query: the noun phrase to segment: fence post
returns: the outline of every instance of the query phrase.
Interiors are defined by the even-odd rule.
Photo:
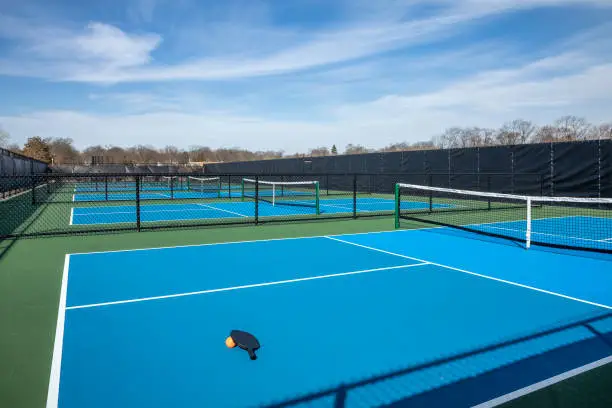
[[[140,202],[140,187],[141,182],[140,177],[139,175],[136,175],[136,185],[135,183],[136,191],[136,228],[140,233],[141,225]]]
[[[232,199],[232,177],[229,173],[228,175],[228,196],[231,201]],[[223,176],[219,176],[220,178],[220,188],[222,187],[221,181]],[[219,198],[220,197],[222,197],[222,194],[220,189]]]
[[[357,174],[353,174],[353,218],[356,219],[357,217]]]
[[[487,192],[491,192],[491,179],[492,175],[488,174],[490,175],[487,175]],[[491,208],[491,198],[488,198],[488,210],[492,209]]]
[[[255,219],[254,221],[256,226],[259,222],[259,176],[255,176],[255,204],[254,215]]]
[[[36,184],[35,177],[32,173],[30,176],[31,191],[32,205],[36,205],[35,188]]]

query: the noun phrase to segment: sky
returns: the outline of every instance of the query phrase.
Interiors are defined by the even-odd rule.
[[[11,142],[22,144],[30,136],[72,138],[79,149],[91,145],[207,146],[304,152],[313,147],[337,145],[341,149],[350,143],[377,149],[393,143],[425,141],[453,126],[497,127],[518,117],[542,125],[568,114],[580,116],[595,124],[612,121],[612,0],[161,0],[0,0],[0,127],[11,134]]]

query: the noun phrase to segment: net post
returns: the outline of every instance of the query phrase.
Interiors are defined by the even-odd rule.
[[[530,249],[531,239],[532,217],[532,204],[531,197],[527,196],[527,212],[526,223],[527,221],[526,230],[526,249]]]
[[[230,175],[228,175],[228,197],[231,201],[232,197],[232,176]],[[221,193],[220,191],[220,195],[221,197]]]
[[[244,201],[245,195],[245,181],[243,177],[241,180],[241,200]],[[257,180],[257,177],[256,178]]]
[[[174,177],[172,176],[170,176],[170,182],[169,180],[170,188],[170,195],[171,199],[174,199]]]
[[[140,231],[141,224],[140,203],[140,196],[141,180],[139,175],[136,175],[136,206],[136,227],[137,231]]]
[[[320,215],[320,191],[319,182],[317,181],[315,181],[315,203],[316,215]]]
[[[356,219],[357,217],[357,174],[353,174],[353,218]]]
[[[430,190],[428,194],[428,209],[430,213],[432,212],[433,208],[433,191]],[[430,174],[428,176],[428,182],[430,187],[434,186],[433,185],[433,176],[434,175]]]
[[[281,190],[280,196],[283,197],[284,195],[284,185],[283,183],[285,180],[284,176],[280,176],[280,180],[281,182],[280,186]],[[274,189],[274,184],[273,186],[273,191]]]
[[[108,201],[108,176],[105,175],[104,179],[105,183],[105,201]]]
[[[395,227],[397,230],[400,226],[400,220],[399,216],[400,210],[400,187],[399,183],[395,183],[395,211],[394,215],[395,223]]]
[[[33,206],[34,205],[36,204],[35,189],[36,180],[35,182],[35,176],[32,174],[30,177],[31,196],[32,200],[31,202]]]
[[[218,181],[218,192],[217,197],[220,198],[221,198],[222,194],[221,195],[222,187],[222,180],[221,176],[219,176]]]
[[[254,219],[255,225],[258,225],[259,221],[259,176],[255,176],[255,200]],[[244,180],[243,178],[243,182],[244,184]]]

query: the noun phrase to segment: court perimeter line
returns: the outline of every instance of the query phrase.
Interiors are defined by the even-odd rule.
[[[178,212],[201,211],[215,211],[212,209],[206,209],[198,208],[186,209],[154,210],[143,210],[143,208],[147,206],[141,206],[141,213],[157,213]],[[94,212],[78,213],[74,215],[78,216],[100,215],[123,214],[134,214],[137,212],[136,211],[122,211],[100,212]],[[79,208],[93,208],[91,207],[76,207]],[[99,208],[106,208],[104,207],[96,207]],[[108,208],[113,208],[111,207],[105,207]],[[161,221],[166,221],[165,219]]]
[[[542,381],[514,391],[496,398],[477,405],[471,408],[491,408],[519,398],[563,381],[607,364],[612,363],[612,355],[599,360],[571,370]]]
[[[66,254],[62,277],[58,309],[58,313],[54,343],[50,376],[46,406],[48,408],[57,408],[59,400],[59,387],[63,346],[65,318],[69,266],[70,258],[70,254]]]
[[[327,236],[317,235],[312,236],[289,237],[236,241],[215,242],[200,244],[190,244],[170,246],[139,248],[102,251],[80,252],[73,253],[70,255],[81,255],[98,254],[113,253],[158,250],[164,250],[178,248],[182,248],[201,247],[221,245],[227,245],[248,243],[271,242],[285,240],[293,240],[325,238]],[[418,231],[441,228],[445,227],[431,227],[433,228],[409,229],[411,230],[401,229],[394,229],[383,231],[364,232],[360,233],[340,234],[328,235],[330,236],[363,235],[371,234],[390,233],[402,232],[404,233]]]
[[[239,216],[248,218],[249,216],[239,213],[223,209],[208,205],[204,204],[196,203],[196,205],[211,209],[220,211],[228,213]]]
[[[67,310],[90,308],[104,306],[139,302],[172,298],[189,296],[212,293],[231,291],[268,286],[272,286],[292,283],[346,276],[376,272],[389,270],[400,269],[429,265],[428,261],[420,263],[388,267],[370,269],[332,274],[313,276],[301,278],[252,284],[221,288],[167,295],[149,297],[134,299],[115,301],[66,307]]]
[[[612,310],[612,306],[601,304],[578,298],[573,297],[559,293],[545,290],[511,281],[477,273],[454,267],[425,260],[395,253],[368,246],[347,241],[329,236],[326,236],[328,239],[363,248],[404,258],[426,263],[443,268],[452,270],[479,277],[507,284],[559,297],[599,307],[610,310]]]
[[[74,207],[71,207],[70,217],[69,224],[71,226],[73,225],[74,213]]]

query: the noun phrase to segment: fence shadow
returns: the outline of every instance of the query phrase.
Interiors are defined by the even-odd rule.
[[[612,317],[612,312],[595,317],[556,327],[484,347],[412,366],[359,381],[277,403],[266,405],[266,408],[275,408],[314,404],[319,401],[325,401],[327,406],[342,408],[354,405],[348,402],[360,401],[361,405],[395,408],[414,407],[470,407],[546,380],[552,377],[605,358],[612,356],[612,331],[603,333],[595,328],[593,324]],[[451,364],[455,367],[464,360],[553,335],[578,328],[588,329],[592,336],[567,344],[476,374],[410,395],[410,391],[401,388],[402,377]],[[608,404],[612,398],[612,388],[606,395],[592,396]],[[397,381],[395,388],[390,383]],[[369,398],[377,398],[370,402]]]

